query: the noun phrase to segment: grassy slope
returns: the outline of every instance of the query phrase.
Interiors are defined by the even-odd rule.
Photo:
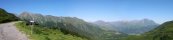
[[[3,9],[1,7],[0,10],[0,23],[2,23],[14,21],[18,20],[18,18],[14,15],[15,14],[9,13]]]
[[[72,35],[68,34],[66,35],[60,31],[55,29],[44,28],[37,25],[36,27],[36,24],[33,28],[33,32],[31,35],[31,30],[30,26],[25,25],[25,23],[24,22],[20,22],[16,23],[17,28],[21,31],[30,36],[27,36],[32,40],[88,40],[86,39]]]
[[[151,31],[146,33],[139,36],[134,36],[136,35],[125,37],[127,38],[122,38],[122,40],[173,40],[173,21],[169,21],[167,22],[166,22],[161,25],[157,28],[153,30],[151,30]]]

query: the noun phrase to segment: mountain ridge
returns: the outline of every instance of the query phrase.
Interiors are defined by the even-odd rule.
[[[113,21],[113,22],[106,22],[101,20],[100,21],[92,22],[93,24],[100,25],[108,28],[113,30],[117,30],[121,32],[127,33],[127,34],[140,34],[149,31],[149,30],[156,28],[159,24],[156,23],[153,20],[147,19],[145,18],[145,19],[141,19],[141,20],[131,20],[131,21]],[[141,32],[140,31],[136,31],[136,30],[145,30]],[[146,30],[146,29],[148,29]],[[127,30],[126,30],[127,29]],[[130,31],[129,31],[130,30]],[[136,31],[136,32],[135,31]]]
[[[19,18],[22,20],[27,21],[32,20],[36,21],[39,25],[45,26],[49,28],[58,29],[65,33],[66,34],[79,35],[77,36],[88,38],[90,40],[102,40],[115,39],[119,39],[119,37],[122,37],[126,35],[126,34],[123,33],[117,32],[121,34],[114,34],[117,33],[116,31],[103,30],[102,28],[98,27],[99,26],[85,21],[81,19],[74,17],[61,17],[60,15],[60,17],[48,15],[47,17],[47,15],[35,14],[23,12],[20,16],[19,14]],[[106,34],[111,34],[111,36],[109,35]],[[113,37],[115,38],[112,38]]]

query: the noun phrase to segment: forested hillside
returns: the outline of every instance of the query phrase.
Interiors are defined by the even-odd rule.
[[[126,38],[123,38],[123,40],[173,40],[173,21],[170,21],[166,22],[162,24],[159,26],[157,26],[159,27],[152,30],[141,35],[135,36],[130,36]]]
[[[146,35],[151,36],[153,40],[173,40],[173,21],[169,21],[167,22],[166,22],[161,25],[157,28],[147,33],[146,34]]]
[[[98,25],[95,25],[91,23],[86,22],[83,20],[79,19],[75,17],[57,17],[49,15],[44,16],[40,14],[34,14],[27,12],[23,12],[23,13],[19,15],[20,19],[26,21],[33,20],[37,22],[35,23],[39,23],[38,24],[47,28],[55,29],[62,30],[60,31],[66,34],[68,34],[75,35],[80,37],[87,38],[89,40],[117,40],[121,38],[122,37],[126,36],[126,34],[122,33],[116,31],[104,30],[103,29],[98,27]],[[119,34],[116,34],[117,33]]]
[[[1,7],[0,9],[0,23],[11,22],[9,21],[14,21],[18,20],[16,16],[14,14],[10,13],[9,13],[3,9]]]
[[[4,10],[0,8],[0,23],[10,22],[13,21],[20,20],[21,22],[16,23],[17,28],[21,31],[25,33],[33,40],[173,40],[173,21],[169,21],[162,24],[158,26],[158,24],[151,20],[147,19],[132,21],[125,22],[127,21],[110,22],[98,21],[94,23],[90,23],[76,17],[69,17],[55,16],[47,15],[35,14],[28,12],[24,12],[19,15],[17,17],[13,14],[9,13]],[[33,26],[33,32],[31,35],[31,26],[29,22],[30,20],[35,21],[35,24]],[[127,35],[129,34],[141,34],[139,35]]]
[[[16,23],[17,28],[22,32],[30,36],[27,37],[31,40],[88,40],[86,38],[78,37],[74,35],[69,34],[65,34],[59,30],[57,29],[44,28],[43,26],[35,25],[34,24],[32,29],[31,31],[31,26],[30,25],[26,25],[26,22],[21,21],[21,22]],[[31,32],[32,32],[32,33],[31,34]]]

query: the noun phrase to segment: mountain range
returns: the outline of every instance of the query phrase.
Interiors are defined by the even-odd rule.
[[[168,21],[160,25],[156,28],[151,30],[148,32],[144,33],[141,35],[130,35],[127,37],[120,39],[123,40],[173,40],[173,21]]]
[[[101,20],[94,22],[92,22],[93,24],[100,25],[100,27],[103,27],[109,29],[114,30],[128,34],[132,34],[130,35],[137,34],[141,34],[151,30],[157,27],[159,24],[155,23],[153,20],[147,19],[141,19],[143,20],[139,20],[125,21],[118,21],[110,22],[106,22]]]
[[[58,29],[62,31],[62,32],[66,34],[70,34],[78,36],[89,39],[90,40],[118,40],[119,38],[127,36],[127,34],[116,31],[110,30],[106,30],[101,28],[97,25],[87,22],[84,21],[84,20],[74,17],[64,17],[58,16],[60,17],[56,16],[46,15],[36,14],[28,12],[24,12],[22,13],[18,16],[21,20],[26,21],[28,21],[32,20],[37,22],[35,23],[39,23],[38,24],[47,28]]]
[[[36,21],[34,22],[38,24],[33,27],[35,27],[33,31],[38,34],[34,34],[37,35],[38,35],[42,38],[39,39],[47,40],[51,40],[50,37],[55,38],[54,40],[58,39],[67,38],[66,40],[70,37],[73,39],[90,40],[173,40],[173,21],[168,21],[162,24],[161,25],[156,23],[152,20],[148,19],[135,20],[129,21],[121,21],[107,22],[100,20],[101,21],[91,22],[87,22],[83,20],[76,17],[68,17],[56,16],[46,15],[36,14],[28,12],[24,12],[17,16],[11,13],[6,12],[4,9],[0,8],[0,23],[11,22],[11,21],[15,21],[19,20],[23,22],[23,23],[17,25],[24,27],[23,31],[27,29],[27,30],[31,30],[30,29],[29,25],[25,25],[29,22],[27,21],[31,21],[30,20]],[[59,38],[53,36],[53,37],[49,35],[55,35],[53,34],[57,35],[61,35],[61,37],[57,37]],[[136,35],[139,34],[141,35]],[[50,31],[52,32],[49,32]]]

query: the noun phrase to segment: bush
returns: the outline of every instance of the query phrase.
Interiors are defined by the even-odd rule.
[[[5,10],[0,8],[0,23],[10,22],[11,21],[15,21],[19,19],[14,15],[14,14],[6,12]]]
[[[17,28],[21,31],[30,36],[28,36],[28,37],[33,40],[87,40],[87,39],[79,37],[73,35],[67,34],[62,33],[60,30],[53,29],[41,27],[38,25],[34,25],[33,28],[33,32],[31,35],[31,28],[28,24],[27,26],[25,22],[19,22],[17,23],[16,24]]]

